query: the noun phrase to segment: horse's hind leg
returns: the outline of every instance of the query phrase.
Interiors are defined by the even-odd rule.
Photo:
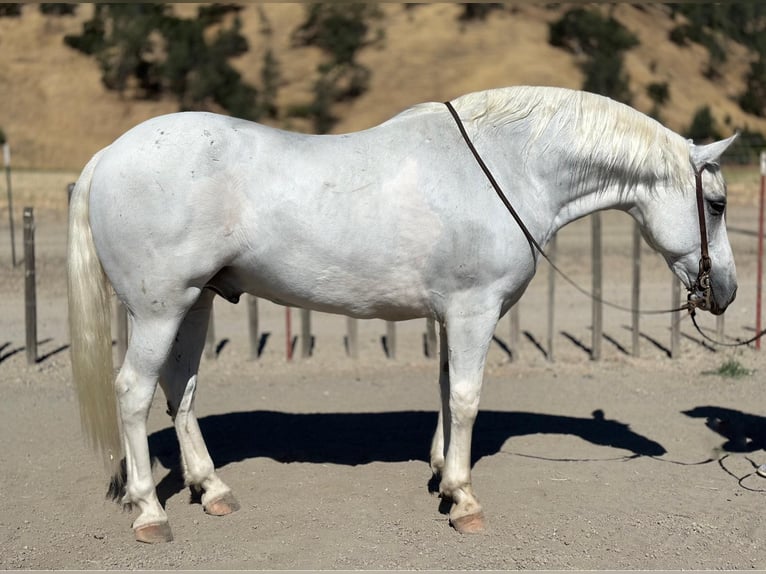
[[[446,449],[449,443],[449,437],[444,434],[449,432],[449,426],[445,426],[445,420],[449,421],[449,368],[447,338],[446,329],[441,324],[440,331],[439,376],[440,398],[440,404],[436,429],[432,440],[430,456],[430,465],[435,478],[440,478],[444,468]]]
[[[177,331],[178,319],[153,317],[141,319],[134,316],[129,348],[115,383],[123,432],[127,478],[123,503],[137,505],[141,512],[132,525],[138,541],[154,543],[173,540],[166,514],[157,497],[152,473],[147,434],[147,418],[158,380],[158,376]]]
[[[224,515],[236,511],[239,507],[228,486],[216,475],[213,463],[205,444],[196,418],[193,411],[197,380],[197,374],[214,296],[212,291],[204,290],[197,301],[188,312],[178,331],[173,347],[160,376],[160,383],[168,401],[169,413],[173,419],[180,446],[183,473],[186,484],[202,491],[202,504],[207,513],[215,515]]]

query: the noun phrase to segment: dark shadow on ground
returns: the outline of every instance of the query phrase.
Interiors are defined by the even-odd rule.
[[[699,406],[681,413],[693,418],[704,418],[707,427],[727,440],[720,447],[727,452],[748,453],[766,448],[766,417],[742,412],[738,410],[715,406]]]
[[[243,411],[203,417],[199,422],[216,468],[251,458],[266,457],[281,462],[302,462],[356,465],[378,462],[428,461],[429,448],[436,421],[435,412],[409,411],[370,413],[324,413],[302,414],[271,411]],[[475,425],[472,450],[472,464],[484,457],[498,453],[509,438],[533,434],[560,434],[577,436],[593,444],[629,451],[636,456],[659,456],[667,452],[662,445],[631,430],[628,424],[605,418],[601,410],[595,410],[592,419],[525,412],[481,411]],[[151,456],[171,471],[158,486],[158,494],[162,502],[184,488],[180,470],[177,439],[173,428],[169,427],[151,435],[149,439]]]

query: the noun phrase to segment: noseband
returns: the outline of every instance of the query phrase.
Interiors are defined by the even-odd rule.
[[[700,251],[699,271],[696,281],[688,290],[687,307],[692,314],[697,309],[710,310],[713,304],[712,288],[710,279],[712,264],[709,253],[702,182],[702,172],[708,167],[704,165],[699,170],[692,164],[695,176],[696,195],[701,244]]]

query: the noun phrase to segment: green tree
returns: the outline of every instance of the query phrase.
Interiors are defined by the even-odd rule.
[[[93,18],[84,23],[82,34],[64,37],[69,46],[96,57],[102,71],[102,81],[106,87],[129,97],[154,98],[169,92],[177,98],[181,110],[210,109],[217,105],[235,115],[247,119],[257,119],[261,112],[256,88],[244,82],[240,74],[229,64],[229,59],[245,53],[250,47],[241,32],[240,8],[230,3],[199,6],[196,18],[187,19],[175,17],[169,4],[96,4]],[[224,18],[230,14],[235,15],[229,25],[224,25]]]
[[[622,102],[628,103],[633,99],[629,86],[629,75],[623,69],[623,59],[619,53],[598,53],[587,60],[582,66],[585,76],[583,89],[590,92],[601,94]]]
[[[20,17],[22,14],[23,3],[0,3],[0,17]]]
[[[70,16],[76,14],[78,6],[77,4],[63,3],[41,3],[38,8],[42,14],[56,16]]]
[[[685,136],[696,142],[701,142],[720,139],[721,137],[716,127],[715,120],[712,114],[710,107],[706,105],[697,109],[693,117],[690,125],[686,132]]]
[[[665,105],[670,98],[670,90],[667,82],[656,82],[648,85],[646,89],[647,94],[653,103],[649,115],[659,121],[661,121],[661,115],[660,108]]]
[[[461,3],[462,11],[458,18],[461,21],[485,21],[488,15],[493,11],[504,8],[503,3]]]
[[[371,30],[371,23],[382,15],[375,3],[319,3],[306,5],[306,19],[293,33],[293,45],[316,46],[324,52],[326,58],[318,67],[319,77],[313,87],[314,98],[311,103],[293,109],[292,114],[310,118],[317,133],[327,133],[338,121],[331,109],[334,103],[356,98],[367,90],[371,71],[356,60],[357,53],[364,47],[382,40],[382,29]]]
[[[577,8],[567,11],[561,19],[549,25],[549,43],[554,46],[563,48],[575,54],[582,53],[588,56],[606,55],[624,52],[639,44],[638,38],[620,23],[612,17],[604,17],[597,11],[581,8]]]
[[[605,18],[597,11],[581,8],[575,8],[565,13],[561,19],[549,25],[549,43],[554,46],[563,48],[572,53],[584,57],[581,66],[586,77],[584,82],[583,89],[608,96],[628,104],[632,98],[629,87],[630,77],[623,69],[623,53],[639,43],[638,38],[611,16]]]
[[[746,90],[738,97],[738,102],[742,110],[748,113],[761,117],[766,116],[766,66],[763,61],[763,54],[756,61],[752,62],[746,80]]]
[[[261,107],[262,111],[267,117],[276,118],[278,114],[277,102],[277,96],[280,78],[280,68],[279,63],[274,55],[272,50],[268,49],[264,54],[261,76],[262,91],[261,92]]]

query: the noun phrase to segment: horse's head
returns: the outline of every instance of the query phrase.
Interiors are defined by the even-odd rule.
[[[735,264],[725,225],[726,187],[719,164],[720,157],[736,138],[736,134],[730,138],[705,145],[696,145],[688,141],[688,167],[684,161],[682,183],[676,178],[670,177],[652,193],[637,203],[632,213],[641,224],[645,239],[664,256],[669,266],[690,292],[690,301],[698,308],[721,314],[734,299],[737,288]],[[704,235],[706,235],[709,265],[705,263]],[[697,182],[701,184],[701,202],[698,201]],[[704,224],[700,225],[700,212],[704,218]],[[704,267],[709,267],[709,276],[705,271]]]

